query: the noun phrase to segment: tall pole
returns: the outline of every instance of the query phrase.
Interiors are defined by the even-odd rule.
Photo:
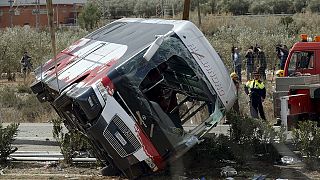
[[[184,8],[183,15],[182,19],[185,20],[189,20],[189,16],[190,4],[190,0],[185,0],[184,3]]]
[[[46,3],[47,1],[48,17],[48,21],[50,29],[51,41],[52,48],[53,54],[53,60],[55,63],[55,73],[57,82],[57,86],[60,94],[60,90],[58,76],[57,70],[56,53],[56,46],[55,33],[55,29],[53,19],[53,9],[52,0],[47,0]]]
[[[56,4],[56,11],[55,11],[56,13],[56,17],[57,27],[60,27],[59,14],[59,9],[58,5],[60,4]]]
[[[74,11],[74,15],[73,13],[74,17],[74,26],[77,25],[77,8],[75,2],[73,5]]]
[[[39,27],[39,12],[40,14],[39,6],[39,2],[40,4],[39,0],[36,0],[36,28],[38,31]]]
[[[201,25],[201,17],[200,6],[200,2],[199,1],[201,0],[197,0],[197,6],[198,12],[198,16],[199,28]]]

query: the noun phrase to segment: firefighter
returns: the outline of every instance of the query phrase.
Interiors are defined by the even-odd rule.
[[[266,120],[265,114],[263,108],[263,103],[266,96],[266,90],[264,84],[260,79],[260,73],[258,72],[254,72],[253,75],[254,75],[254,79],[247,82],[244,89],[246,94],[249,95],[250,99],[250,112],[252,117],[255,118],[259,118],[258,113],[260,114],[260,118],[264,120]]]
[[[277,70],[276,72],[276,76],[279,77],[283,77],[284,75],[284,70]]]
[[[235,84],[236,88],[236,94],[237,98],[232,108],[237,114],[240,114],[239,102],[238,101],[239,91],[240,83],[238,77],[238,75],[234,72],[233,71],[230,75],[231,79],[232,79],[234,84]]]

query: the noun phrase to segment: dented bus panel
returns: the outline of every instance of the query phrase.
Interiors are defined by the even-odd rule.
[[[42,66],[36,69],[36,81],[30,86],[41,102],[49,101],[61,117],[65,119],[65,124],[68,129],[76,129],[84,133],[89,139],[95,151],[96,155],[106,166],[103,172],[104,175],[114,175],[117,171],[131,178],[165,169],[168,163],[175,160],[201,141],[202,137],[217,124],[231,107],[236,99],[235,88],[227,70],[219,56],[197,27],[189,21],[177,20],[145,19],[120,19],[93,32],[78,41],[58,54],[55,61],[50,60]]]

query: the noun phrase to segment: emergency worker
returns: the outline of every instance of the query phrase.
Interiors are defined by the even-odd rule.
[[[284,70],[277,70],[276,72],[276,76],[279,77],[283,77],[284,75]]]
[[[240,83],[238,77],[238,75],[234,72],[233,71],[230,75],[231,79],[232,79],[234,84],[235,84],[236,88],[236,94],[237,98],[232,108],[237,114],[240,114],[239,101],[238,102],[239,91]]]
[[[260,114],[260,118],[264,120],[266,120],[265,114],[264,112],[262,103],[263,103],[266,96],[266,90],[264,84],[260,79],[260,73],[258,72],[254,72],[253,75],[254,75],[254,79],[247,82],[244,89],[246,94],[249,95],[250,99],[250,112],[252,117],[255,118],[259,118],[258,113]]]

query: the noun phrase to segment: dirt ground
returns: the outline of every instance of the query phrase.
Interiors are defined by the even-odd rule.
[[[93,179],[95,180],[100,179],[121,180],[125,178],[117,177],[104,177],[100,175],[100,168],[97,168],[95,164],[89,164],[75,165],[67,167],[68,166],[62,166],[57,163],[51,162],[13,162],[4,168],[0,170],[0,179],[60,179]]]
[[[262,161],[252,161],[242,165],[236,164],[232,162],[221,162],[217,163],[204,160],[192,160],[192,161],[184,159],[183,161],[179,161],[174,164],[165,172],[138,178],[144,180],[153,179],[157,180],[176,179],[197,180],[225,179],[227,178],[220,175],[221,167],[230,166],[237,170],[238,174],[232,178],[237,179],[254,179],[254,177],[263,176],[267,179],[320,179],[319,172],[313,171],[312,172],[304,170],[304,163],[299,163],[292,165],[278,165],[273,163]],[[48,162],[11,162],[7,167],[0,169],[0,179],[89,179],[98,180],[96,179],[120,180],[127,179],[124,177],[104,177],[100,175],[100,168],[97,168],[96,164],[80,164],[67,167],[59,165],[58,163]]]

